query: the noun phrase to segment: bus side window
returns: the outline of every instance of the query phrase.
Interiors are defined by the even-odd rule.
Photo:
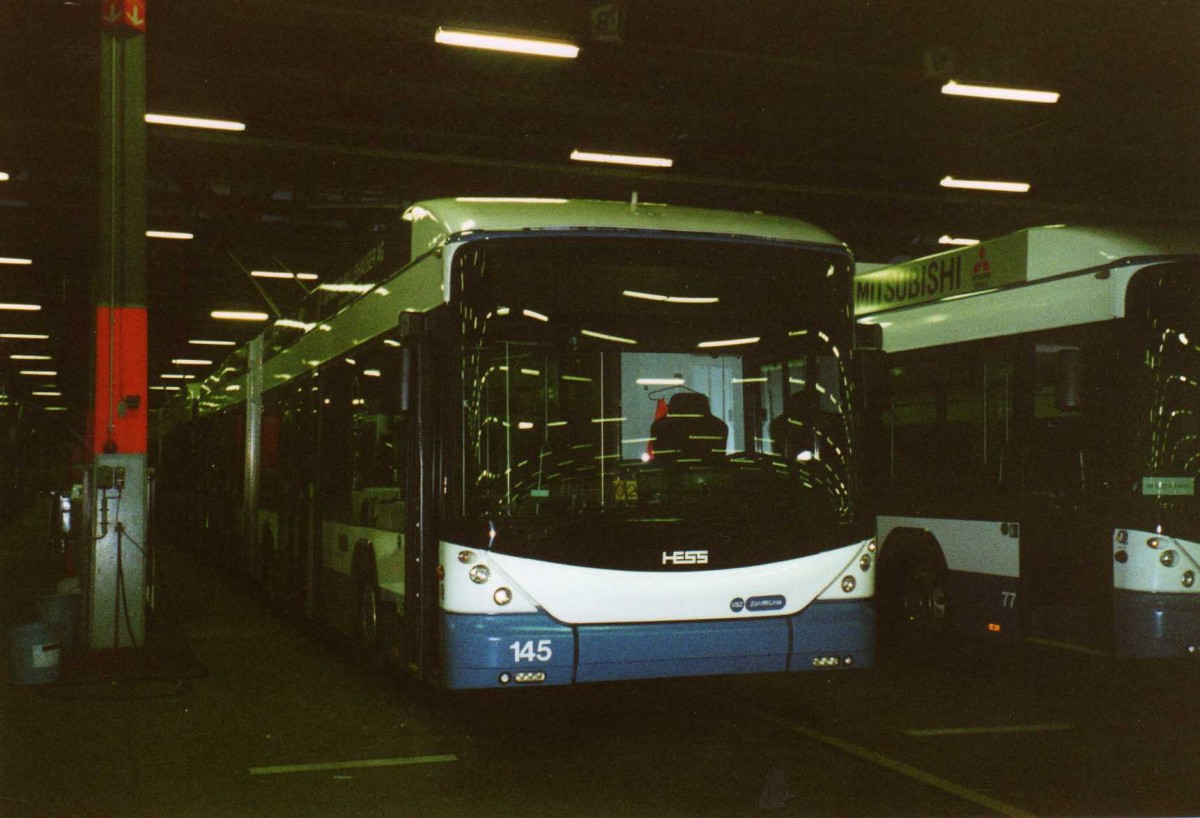
[[[406,464],[408,423],[399,406],[402,351],[397,347],[377,342],[356,351],[350,359],[352,394],[350,401],[350,510],[354,524],[392,531],[402,531],[406,525],[405,498],[407,469]]]

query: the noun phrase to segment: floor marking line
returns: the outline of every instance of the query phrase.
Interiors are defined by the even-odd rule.
[[[1109,657],[1113,655],[1112,653],[1072,643],[1036,637],[1026,637],[1025,641],[1028,643],[1048,647],[1095,656],[1105,657]]]
[[[882,767],[980,806],[1009,818],[1037,818],[1034,814],[969,788],[924,771],[853,743],[760,711],[750,711],[755,717],[781,728],[827,745],[868,762]]]
[[[1007,734],[1064,731],[1075,729],[1074,725],[1063,723],[1051,723],[1047,724],[1011,725],[1000,726],[914,729],[902,730],[906,735],[917,737],[923,737],[959,735]]]
[[[303,772],[403,766],[422,764],[454,762],[459,758],[453,754],[435,755],[395,758],[367,759],[352,761],[317,763],[254,767],[247,769],[250,775],[264,775]]]

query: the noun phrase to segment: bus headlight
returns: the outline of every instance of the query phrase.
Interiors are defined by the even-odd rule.
[[[1123,545],[1128,542],[1128,532],[1123,529],[1117,531],[1115,537],[1117,543]]]
[[[1114,558],[1117,563],[1124,564],[1128,561],[1128,553],[1122,549],[1118,549],[1114,554]]]
[[[1195,582],[1195,575],[1192,569],[1184,572],[1182,579],[1182,583],[1185,588],[1191,588]]]
[[[1159,548],[1160,540],[1156,537],[1151,537],[1147,539],[1146,543],[1150,548],[1155,549]]]
[[[859,566],[862,571],[866,572],[870,570],[872,563],[872,557],[870,553],[865,553],[860,557]]]
[[[460,563],[469,564],[474,560],[474,556],[473,552],[466,550],[458,552],[457,558]]]
[[[841,587],[844,592],[849,593],[855,589],[857,583],[853,576],[847,575],[841,580]]]
[[[873,553],[877,550],[877,541],[873,538],[868,541],[867,546],[867,551]]]
[[[472,581],[478,584],[486,583],[490,577],[490,571],[486,565],[482,564],[477,564],[472,567],[469,572],[469,576]]]
[[[1173,550],[1167,550],[1160,555],[1160,561],[1163,566],[1170,567],[1174,564],[1176,555]]]
[[[512,599],[512,594],[511,590],[505,587],[500,587],[494,592],[493,597],[494,601],[497,605],[502,606],[509,604]]]

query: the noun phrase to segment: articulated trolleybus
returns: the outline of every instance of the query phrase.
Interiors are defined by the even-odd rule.
[[[193,418],[168,434],[168,446],[207,459],[195,507],[211,543],[232,542],[235,559],[275,594],[344,629],[367,655],[380,655],[446,689],[868,666],[873,662],[874,516],[861,507],[858,471],[859,368],[868,355],[855,349],[851,254],[831,236],[800,220],[643,204],[548,200],[444,199],[412,206],[399,226],[411,234],[411,256],[387,269],[388,248],[381,244],[356,266],[353,282],[329,285],[324,292],[349,299],[332,310],[278,322],[195,392]]]
[[[1200,507],[1196,492],[1200,468],[1200,232],[1092,229],[1061,226],[1037,228],[864,274],[855,279],[858,320],[881,325],[891,373],[891,407],[884,414],[881,473],[887,482],[880,520],[879,622],[925,631],[942,629],[1134,657],[1189,656],[1200,650]]]

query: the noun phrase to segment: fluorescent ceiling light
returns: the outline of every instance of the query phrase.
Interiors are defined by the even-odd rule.
[[[968,246],[978,244],[981,240],[970,238],[958,238],[947,235],[942,235],[938,240],[938,244],[949,245],[955,245]]]
[[[255,311],[215,310],[210,313],[211,318],[222,320],[255,321],[266,321],[270,317],[267,313]]]
[[[945,176],[939,184],[944,187],[951,188],[1024,193],[1029,191],[1030,183],[975,180],[968,180],[956,179],[950,176]]]
[[[20,303],[0,303],[0,310],[23,311],[39,311],[42,309],[41,305]]]
[[[758,343],[762,339],[759,337],[749,337],[746,338],[710,341],[701,342],[697,344],[697,348],[710,348]]]
[[[50,336],[45,334],[13,333],[0,333],[0,338],[6,339],[25,340],[48,340]]]
[[[294,280],[316,280],[318,275],[310,273],[296,273],[280,271],[253,270],[249,274],[254,277]]]
[[[219,130],[232,131],[245,131],[246,125],[242,122],[194,117],[170,115],[147,113],[144,118],[147,123],[154,124]]]
[[[152,238],[182,240],[190,240],[195,237],[192,233],[172,231],[146,230],[146,237]]]
[[[48,407],[43,407],[44,411],[67,411],[67,407],[61,406],[46,406]]]
[[[570,156],[570,160],[636,166],[669,168],[673,166],[673,160],[669,158],[602,153],[577,150],[573,150]]]
[[[636,340],[606,334],[581,328],[581,334],[594,338],[628,344],[637,344]]]
[[[1038,103],[1057,103],[1061,94],[1056,92],[1042,91],[994,86],[988,86],[969,84],[961,84],[951,80],[941,87],[942,94],[1011,101]]]
[[[441,44],[540,56],[572,59],[578,57],[579,47],[569,42],[536,38],[516,37],[443,28],[439,27],[435,34],[435,42]]]
[[[19,265],[29,265],[32,263],[32,259],[11,257],[0,257],[0,264]]]
[[[195,376],[190,374],[172,373],[163,373],[160,377],[164,379],[183,380],[194,380]]]
[[[32,391],[30,394],[34,396],[57,397],[61,397],[62,393],[61,391]]]
[[[342,293],[352,293],[363,294],[369,292],[375,285],[371,284],[357,283],[325,283],[318,286],[319,290],[327,292]]]
[[[175,385],[152,385],[148,388],[153,391],[180,391],[182,387]]]
[[[227,340],[194,339],[190,339],[188,342],[189,344],[205,346],[220,346],[224,347],[231,346],[236,346],[236,342]]]
[[[51,360],[51,356],[47,355],[31,354],[10,354],[10,360],[42,361]]]
[[[54,370],[20,370],[18,374],[25,376],[56,377],[58,373]]]
[[[545,315],[535,311],[527,309],[522,309],[522,315],[526,317],[544,322],[549,322],[549,317]]]
[[[315,323],[307,323],[294,319],[281,318],[276,320],[273,325],[280,327],[296,329],[307,331],[314,329]]]
[[[175,358],[170,362],[174,365],[179,366],[211,366],[213,362],[211,360],[182,358]]]
[[[638,385],[653,386],[681,386],[685,384],[684,378],[639,378],[635,381]]]

